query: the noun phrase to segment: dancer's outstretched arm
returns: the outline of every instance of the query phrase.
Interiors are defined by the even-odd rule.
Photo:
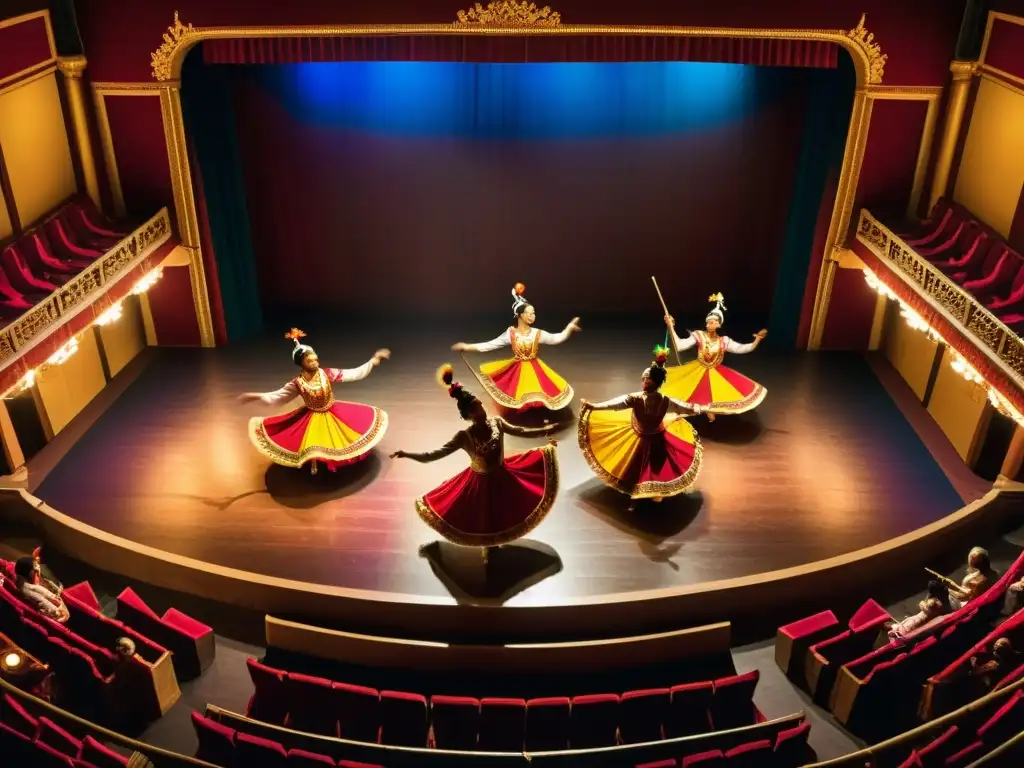
[[[239,396],[239,401],[246,403],[258,400],[264,404],[272,406],[285,404],[299,396],[299,389],[294,379],[281,388],[275,391],[263,393],[245,393]]]
[[[767,330],[763,329],[754,335],[754,341],[749,343],[741,344],[728,337],[725,339],[727,352],[733,354],[746,354],[755,350],[767,334]]]
[[[497,421],[502,432],[515,436],[524,437],[530,437],[547,434],[551,432],[551,426],[533,427],[526,427],[513,424],[499,417]]]
[[[460,342],[455,344],[451,347],[452,351],[463,352],[479,352],[481,353],[493,351],[510,345],[510,335],[507,331],[489,342],[476,343],[468,343]]]
[[[668,396],[669,406],[669,412],[682,416],[691,415],[698,415],[704,412],[704,408],[698,404],[677,400]]]
[[[696,345],[696,340],[692,335],[688,335],[685,339],[680,337],[676,332],[674,318],[667,314],[664,319],[667,326],[670,332],[675,349],[680,352],[689,350]]]
[[[407,458],[422,463],[429,463],[446,457],[463,448],[465,439],[465,432],[459,432],[442,447],[432,451],[417,453],[402,451],[401,450],[391,454],[391,458]]]
[[[373,369],[383,361],[389,359],[391,354],[390,350],[386,349],[379,349],[371,359],[358,368],[350,369],[324,368],[325,372],[331,382],[352,382],[364,379],[369,376]]]
[[[581,400],[581,407],[590,410],[624,410],[632,407],[634,395],[628,394],[614,399],[598,403],[592,403],[584,399]]]
[[[579,323],[581,318],[575,316],[562,332],[556,334],[552,334],[542,330],[539,331],[539,343],[547,345],[557,345],[566,341],[572,334],[581,330]]]

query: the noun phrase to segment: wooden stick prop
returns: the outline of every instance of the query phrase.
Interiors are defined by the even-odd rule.
[[[941,581],[945,583],[954,587],[959,590],[961,586],[953,580],[929,568],[925,568],[926,572],[927,572]]]
[[[656,278],[652,275],[651,279],[663,309],[665,317],[670,314],[657,282]],[[681,366],[681,360],[674,339],[674,334],[673,329],[669,328],[667,336],[672,340],[672,347],[675,353],[677,365]]]

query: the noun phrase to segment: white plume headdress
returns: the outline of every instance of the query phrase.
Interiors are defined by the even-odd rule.
[[[514,300],[512,309],[514,317],[518,317],[521,311],[524,307],[529,305],[529,301],[524,297],[525,289],[525,285],[517,282],[511,292]]]
[[[717,319],[721,325],[724,323],[724,313],[727,309],[724,303],[724,298],[723,294],[719,292],[710,296],[708,300],[716,305],[709,311],[706,317],[706,320],[711,319],[713,317]]]

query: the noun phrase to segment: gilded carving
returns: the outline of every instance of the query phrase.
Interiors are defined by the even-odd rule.
[[[11,332],[9,329],[0,333],[0,362],[5,362],[15,356],[16,352]]]
[[[866,210],[862,210],[855,237],[879,257],[890,262],[895,269],[904,276],[905,280],[934,305],[941,307],[963,330],[977,342],[978,348],[989,350],[993,357],[1017,385],[1024,391],[1024,341],[1011,331],[980,303],[964,291],[949,278],[913,251]],[[889,240],[888,249],[881,247],[882,239],[875,233],[880,229]]]
[[[856,46],[860,48],[867,62],[868,70],[868,84],[878,84],[882,82],[887,55],[882,53],[879,44],[875,42],[873,33],[868,32],[865,26],[866,14],[862,14],[858,25],[845,34]]]
[[[151,54],[152,73],[155,79],[163,81],[172,79],[173,60],[176,49],[187,39],[196,35],[196,31],[191,24],[181,24],[177,10],[174,14],[174,23],[163,35],[163,42],[159,48]]]
[[[534,2],[503,0],[497,0],[484,7],[478,2],[467,11],[458,11],[456,24],[495,27],[555,27],[561,24],[560,14],[548,7],[538,8]]]
[[[43,303],[35,307],[27,313],[12,327],[14,346],[19,349],[40,333],[44,331],[59,318],[59,311],[55,297],[51,296]]]

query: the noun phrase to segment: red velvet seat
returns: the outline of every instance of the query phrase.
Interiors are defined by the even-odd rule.
[[[380,743],[395,746],[427,747],[428,726],[427,721],[427,703],[425,697],[419,694],[394,691],[380,691],[380,708],[381,722]]]
[[[976,224],[966,225],[952,248],[933,255],[929,260],[937,268],[945,274],[951,274],[959,272],[973,273],[981,267],[991,249],[998,246],[998,242],[992,239]]]
[[[524,749],[527,704],[524,699],[484,698],[481,702],[478,748],[482,751],[501,752],[520,752]]]
[[[48,745],[35,741],[33,746],[29,760],[32,768],[74,768],[74,764],[71,758],[62,754]]]
[[[917,751],[916,750],[911,752],[903,762],[899,764],[899,768],[924,768],[924,766]]]
[[[958,255],[962,252],[958,246],[966,238],[970,238],[978,233],[978,222],[960,220],[950,232],[945,232],[938,238],[926,245],[912,246],[917,254],[929,261],[934,262]]]
[[[5,693],[2,700],[2,707],[0,707],[4,724],[30,740],[34,738],[38,729],[38,720],[27,712],[17,699]]]
[[[44,716],[39,718],[39,726],[35,741],[46,745],[71,758],[78,758],[82,749],[82,741],[73,736],[61,727],[48,718]]]
[[[338,768],[384,768],[384,766],[356,761],[344,760],[340,760],[338,763]]]
[[[104,251],[97,248],[86,247],[79,245],[69,233],[60,218],[54,218],[47,222],[44,228],[48,242],[57,257],[70,261],[82,263],[87,266],[104,255]]]
[[[928,247],[947,238],[961,226],[966,217],[964,210],[957,206],[951,206],[950,215],[942,217],[936,226],[931,230],[909,238],[903,238],[905,243],[912,248]]]
[[[961,731],[954,725],[948,729],[937,738],[916,751],[918,759],[924,768],[930,768],[943,765],[947,757],[954,753],[961,739]]]
[[[749,673],[722,678],[714,681],[714,694],[711,699],[710,708],[711,721],[715,730],[723,730],[751,725],[757,721],[756,710],[753,704],[753,695],[759,680],[759,671],[755,670]]]
[[[884,623],[888,619],[888,615],[879,617],[873,622],[868,622],[859,627],[856,631],[849,629],[840,634],[811,646],[808,652],[805,668],[805,678],[808,690],[818,703],[827,702],[839,669],[846,663],[871,651],[879,631]]]
[[[335,760],[329,756],[306,751],[299,749],[291,749],[287,751],[288,768],[323,768],[323,766],[330,766],[333,768],[336,764]]]
[[[813,644],[838,633],[840,624],[834,613],[830,610],[817,613],[778,628],[775,643],[775,661],[788,677],[803,671],[804,659],[808,649]]]
[[[663,724],[666,718],[670,702],[670,688],[660,688],[625,692],[621,697],[620,733],[623,744],[640,743],[660,740],[664,737]]]
[[[1013,671],[997,682],[994,688],[997,690],[1004,688],[1021,679],[1024,678],[1024,664],[1021,664]]]
[[[678,768],[680,761],[669,759],[652,762],[648,762],[636,765],[635,768]]]
[[[571,704],[567,697],[549,697],[528,700],[526,706],[526,733],[525,742],[527,752],[564,750],[568,748],[570,712]]]
[[[0,722],[0,754],[13,766],[24,765],[29,758],[32,747],[31,738],[15,730],[5,723]]]
[[[118,768],[128,765],[129,758],[107,747],[88,735],[83,739],[80,758],[84,761],[99,768]]]
[[[709,750],[682,757],[681,768],[690,768],[698,765],[702,768],[718,768],[725,764],[725,760],[724,753],[720,750]]]
[[[728,768],[760,768],[766,764],[772,764],[772,742],[768,740],[759,740],[739,745],[725,752],[725,763]]]
[[[104,715],[104,708],[107,702],[106,692],[107,680],[103,678],[93,661],[83,652],[68,645],[58,638],[50,637],[47,641],[60,649],[53,665],[57,678],[65,683],[61,688],[62,694],[59,700],[61,705],[90,720],[101,720]]]
[[[1024,730],[1024,691],[1017,690],[999,709],[991,718],[978,729],[977,736],[990,750],[1009,740]]]
[[[987,750],[983,743],[979,740],[968,745],[946,759],[943,765],[949,768],[964,768],[985,754]]]
[[[113,652],[106,648],[102,648],[68,629],[65,625],[43,616],[38,617],[45,629],[48,636],[58,638],[71,647],[82,651],[92,659],[101,675],[107,676],[113,673],[117,665],[117,659]]]
[[[430,700],[434,746],[439,749],[461,750],[466,751],[476,749],[480,722],[480,702],[477,698],[439,695],[432,696]]]
[[[710,707],[715,685],[711,681],[674,685],[670,690],[670,706],[664,724],[665,738],[673,738],[704,733],[712,730],[710,715]]]
[[[995,297],[1009,289],[1020,270],[1024,265],[1024,260],[1015,252],[1008,248],[1004,250],[993,268],[990,263],[986,264],[986,270],[979,279],[962,281],[963,287],[979,301],[984,304],[990,303]]]
[[[805,764],[808,757],[808,739],[811,727],[809,723],[805,722],[794,728],[781,731],[776,737],[774,748],[774,768],[796,768]]]
[[[337,682],[333,682],[333,687],[339,723],[339,734],[341,738],[372,743],[378,743],[380,725],[380,698],[377,690],[370,688]]]
[[[10,284],[24,297],[47,297],[58,289],[58,284],[41,279],[33,274],[23,257],[13,244],[0,253],[0,267],[4,272]]]
[[[171,651],[175,671],[179,679],[186,680],[197,677],[212,664],[216,654],[215,636],[212,628],[190,617],[174,608],[167,609],[161,618],[130,588],[126,588],[117,596],[117,615],[118,619],[142,634],[151,638]]]
[[[583,749],[616,745],[620,711],[619,706],[619,696],[610,694],[593,694],[574,697],[571,702],[570,719],[570,733],[569,740],[571,749]]]
[[[229,727],[193,711],[190,715],[198,741],[198,746],[195,758],[220,766],[230,766],[234,764],[236,731]]]
[[[256,768],[287,768],[287,752],[279,742],[245,733],[237,733],[235,739],[235,750],[234,765]]]
[[[250,657],[246,662],[250,677],[254,686],[254,692],[248,703],[245,714],[249,718],[276,725],[283,725],[288,712],[283,687],[283,672],[269,667]]]
[[[330,680],[287,671],[283,679],[283,687],[285,702],[289,712],[284,725],[294,730],[334,737],[338,735],[338,715],[334,690]]]
[[[23,240],[24,246],[24,254],[26,261],[35,274],[61,276],[69,278],[77,274],[92,263],[92,259],[85,259],[73,256],[65,259],[59,258],[52,250],[48,240],[37,230],[30,237]]]
[[[944,197],[937,200],[927,219],[905,226],[898,227],[893,229],[894,234],[905,242],[925,237],[933,232],[940,231],[952,216],[953,211],[948,200]]]

